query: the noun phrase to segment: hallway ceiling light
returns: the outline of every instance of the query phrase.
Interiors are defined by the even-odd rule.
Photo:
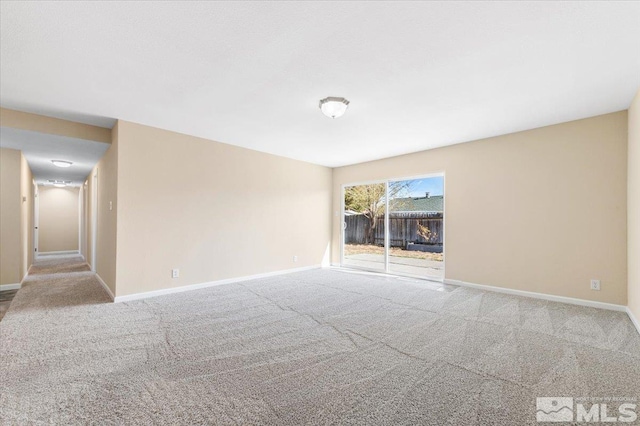
[[[333,118],[337,118],[343,115],[346,111],[350,102],[344,98],[340,97],[328,97],[320,100],[319,106],[323,114],[328,117]]]
[[[67,168],[71,166],[73,163],[69,161],[61,160],[51,160],[51,161],[55,166],[63,168]]]
[[[71,181],[57,180],[50,179],[48,182],[54,186],[60,188],[69,186],[72,182]]]

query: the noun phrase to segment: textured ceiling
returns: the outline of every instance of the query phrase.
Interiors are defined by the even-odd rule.
[[[82,185],[93,168],[109,147],[110,144],[86,140],[15,129],[11,128],[0,127],[0,147],[21,150],[27,161],[38,184],[48,184],[48,179],[70,181],[75,186]],[[71,167],[65,168],[54,166],[51,160],[62,160],[74,162]]]
[[[105,126],[119,118],[329,166],[344,165],[553,124],[626,109],[640,84],[640,2],[99,2],[5,2],[1,2],[0,102],[2,106]],[[352,102],[345,116],[334,121],[320,114],[318,100],[328,96],[344,96]]]

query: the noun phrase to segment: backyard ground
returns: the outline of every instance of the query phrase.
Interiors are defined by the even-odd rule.
[[[411,251],[405,250],[399,247],[391,247],[389,256],[428,260],[433,261],[443,261],[444,257],[444,253],[434,253],[415,251]],[[384,255],[384,248],[376,245],[354,244],[345,244],[344,249],[344,255],[346,256],[362,254],[375,254]]]

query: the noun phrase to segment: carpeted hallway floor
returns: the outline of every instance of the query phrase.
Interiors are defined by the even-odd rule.
[[[350,273],[334,270],[316,270],[113,305],[81,258],[45,261],[35,265],[0,324],[0,424],[208,424],[517,425],[536,424],[536,397],[552,396],[640,398],[640,337],[625,314],[406,279]]]

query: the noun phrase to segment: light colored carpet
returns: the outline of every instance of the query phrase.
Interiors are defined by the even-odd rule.
[[[15,298],[0,326],[0,424],[251,424],[518,425],[535,424],[536,396],[611,397],[640,397],[640,337],[625,314],[412,280],[349,273],[335,270],[316,270],[119,304],[107,303],[109,299],[92,274],[77,258],[38,263]]]

